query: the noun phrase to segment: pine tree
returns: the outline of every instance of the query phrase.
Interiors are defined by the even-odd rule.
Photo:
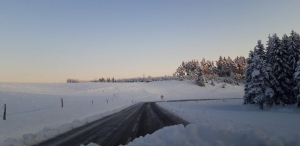
[[[226,61],[225,56],[223,59],[222,56],[220,56],[218,61],[216,61],[216,63],[218,71],[218,75],[221,77],[227,76],[226,75],[226,67],[227,67],[226,63],[227,59]]]
[[[298,34],[292,30],[292,31],[288,39],[288,51],[289,57],[288,59],[289,65],[291,68],[291,73],[295,73],[297,68],[297,61],[298,63],[300,56],[299,58],[300,52],[300,39],[299,34]],[[297,95],[298,97],[297,92],[290,100],[291,103],[296,103],[297,97],[296,99]],[[292,84],[294,88],[298,85],[298,84],[297,80],[293,80]]]
[[[249,93],[251,80],[253,79],[251,77],[252,69],[251,67],[253,66],[248,65],[248,67],[246,69],[245,76],[245,80],[244,95],[243,100],[244,98],[244,104],[252,104],[253,102],[252,97]],[[252,63],[253,53],[254,52],[250,51],[249,56],[248,60],[247,58],[247,63],[250,64]]]
[[[114,76],[111,80],[113,82],[115,82]]]
[[[295,71],[297,66],[297,62],[299,61],[300,50],[300,46],[298,45],[300,45],[299,34],[295,33],[297,32],[292,31],[289,37],[288,46],[289,46],[288,50],[290,57],[289,55],[289,60],[290,66],[291,66],[293,71]]]
[[[177,70],[176,72],[177,76],[177,79],[181,81],[185,80],[184,79],[185,74],[185,70],[183,66],[181,65],[180,65]]]
[[[300,61],[298,61],[297,64],[296,70],[293,77],[294,81],[296,81],[297,84],[295,88],[294,87],[294,92],[298,101],[297,107],[299,108],[300,106]]]
[[[248,82],[248,87],[246,88],[249,88],[248,93],[248,95],[251,95],[253,102],[260,106],[260,110],[261,108],[262,110],[265,103],[270,106],[272,105],[272,97],[274,96],[274,92],[272,88],[271,88],[268,80],[270,75],[270,66],[259,54],[257,50],[254,50],[253,54],[253,58],[251,59],[251,63],[248,65],[254,70],[251,70],[251,80],[249,84]]]
[[[258,55],[262,57],[262,59],[266,60],[264,59],[266,59],[266,54],[265,49],[262,43],[261,44],[261,40],[258,40],[258,42],[255,48],[256,50],[257,48],[257,51]]]
[[[202,70],[201,66],[198,65],[195,70],[196,78],[196,84],[200,86],[205,86],[204,81],[205,80],[203,76],[203,68]]]
[[[296,98],[295,97],[293,93],[293,89],[295,85],[294,86],[293,79],[293,75],[295,71],[288,65],[290,65],[289,58],[290,55],[288,50],[289,48],[289,39],[287,35],[285,35],[282,37],[281,46],[282,52],[278,53],[282,58],[280,63],[282,64],[282,73],[280,73],[279,80],[279,84],[281,84],[282,85],[286,95],[288,99],[288,102],[285,102],[291,104],[295,103]],[[275,74],[274,75],[275,77]]]
[[[271,65],[271,71],[275,78],[271,77],[270,78],[270,82],[272,87],[275,91],[276,96],[275,96],[274,101],[277,105],[280,101],[284,103],[289,104],[290,104],[290,93],[292,88],[291,87],[291,82],[288,78],[290,72],[288,60],[287,62],[288,56],[287,48],[284,48],[285,43],[287,43],[285,39],[283,43],[279,38],[278,38],[276,34],[274,34],[271,39],[272,43],[270,44],[273,44],[269,47],[269,51],[267,55],[268,56],[269,56],[268,60]]]
[[[207,63],[204,57],[201,62],[202,70],[203,68],[203,73],[204,75],[208,74],[209,70],[208,72],[208,69]]]
[[[272,48],[273,44],[272,45],[273,40],[272,42],[272,37],[269,35],[268,37],[267,46],[265,50],[266,50],[266,56],[265,54],[267,63],[270,63],[271,64],[269,60],[269,59],[271,56],[271,52],[273,52]]]

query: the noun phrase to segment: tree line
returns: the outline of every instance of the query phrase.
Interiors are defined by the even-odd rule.
[[[159,81],[172,80],[176,80],[176,77],[172,76],[170,76],[164,75],[166,76],[153,77],[149,76],[147,77],[143,77],[127,78],[115,79],[114,77],[112,78],[106,78],[106,79],[102,77],[102,78],[91,80],[85,81],[77,79],[67,79],[66,83],[75,83],[90,82],[94,82],[111,83],[124,83],[141,82],[148,82]]]
[[[218,61],[214,61],[206,60],[204,57],[200,63],[198,60],[193,60],[185,62],[183,61],[182,63],[177,69],[174,74],[177,78],[177,79],[181,81],[186,80],[195,80],[198,85],[203,85],[203,82],[207,82],[208,79],[212,80],[212,78],[216,79],[217,78],[224,77],[225,83],[227,79],[228,80],[232,80],[238,82],[242,82],[244,78],[244,73],[247,66],[246,58],[242,56],[238,56],[234,59],[233,60],[229,57],[225,58],[225,57],[220,56]]]
[[[284,35],[280,38],[274,33],[271,37],[270,34],[265,48],[260,39],[254,49],[249,52],[249,56],[247,60],[248,65],[245,72],[245,85],[244,104],[254,104],[258,105],[262,110],[266,106],[270,107],[274,105],[289,105],[294,104],[298,102],[297,106],[300,107],[300,63],[300,38],[299,34],[294,31],[291,31],[290,35]]]

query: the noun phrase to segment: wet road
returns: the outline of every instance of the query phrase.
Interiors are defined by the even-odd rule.
[[[37,145],[38,146],[78,146],[82,144],[86,145],[92,142],[98,144],[102,146],[116,146],[122,144],[124,145],[135,139],[137,137],[144,136],[147,134],[151,134],[156,131],[166,126],[181,124],[187,125],[187,122],[171,114],[157,106],[155,103],[139,103],[123,110],[119,112],[95,121],[60,135],[54,138],[48,140]]]

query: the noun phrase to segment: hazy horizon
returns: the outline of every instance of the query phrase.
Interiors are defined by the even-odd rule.
[[[300,22],[298,18],[300,13],[300,1],[289,1],[269,0],[261,1],[257,0],[249,1],[230,0],[226,1],[173,1],[169,0],[163,1],[156,0],[152,1],[139,1],[135,0],[123,1],[98,1],[94,0],[88,1],[62,1],[40,0],[24,1],[18,0],[14,1],[0,1],[0,54],[1,62],[0,82],[64,82],[69,78],[88,80],[104,77],[126,78],[148,76],[157,76],[172,75],[181,62],[195,59],[200,60],[204,59],[217,61],[220,55],[233,58],[241,55],[247,57],[249,51],[253,49],[260,38],[265,45],[269,34],[277,33],[279,37],[290,33],[292,29],[300,33]]]

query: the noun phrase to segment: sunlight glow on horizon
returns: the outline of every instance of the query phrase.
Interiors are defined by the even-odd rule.
[[[36,0],[30,1],[4,1],[0,2],[0,60],[0,82],[64,82],[69,78],[88,80],[104,77],[126,78],[146,76],[157,76],[172,75],[180,64],[184,61],[195,59],[200,61],[203,57],[207,60],[217,61],[220,55],[233,58],[237,56],[248,56],[248,52],[252,49],[260,38],[265,45],[269,34],[277,33],[280,37],[284,34],[289,34],[292,29],[300,33],[300,21],[297,16],[300,12],[300,1],[277,1],[267,0],[241,1],[237,0],[221,1],[172,1],[168,0],[140,1],[133,0],[125,1],[98,1],[94,0],[88,1],[53,1],[49,0],[43,1]]]

